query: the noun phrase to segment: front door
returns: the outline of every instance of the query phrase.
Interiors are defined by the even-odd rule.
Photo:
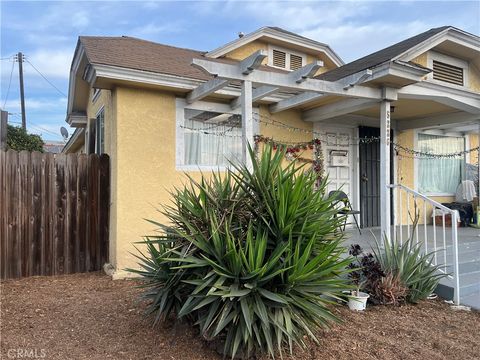
[[[359,142],[360,184],[360,209],[361,213],[360,218],[362,228],[375,227],[380,226],[380,216],[382,209],[380,209],[380,141],[373,141],[371,142]],[[371,127],[359,127],[359,138],[380,137],[380,129]],[[392,150],[391,155],[391,164],[390,171],[392,181],[393,177],[393,161]],[[390,138],[393,139],[393,133]]]
[[[325,164],[325,169],[328,176],[328,192],[338,190],[340,190],[346,193],[353,207],[356,208],[355,189],[354,177],[355,171],[355,156],[354,151],[355,147],[354,134],[354,128],[328,127],[323,126],[321,130],[326,133],[326,141],[323,145]],[[348,222],[353,222],[353,219],[349,219]]]

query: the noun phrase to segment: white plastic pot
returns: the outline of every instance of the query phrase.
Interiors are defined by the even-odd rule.
[[[370,295],[366,293],[362,292],[359,292],[358,295],[351,294],[349,298],[348,305],[350,309],[351,310],[358,311],[362,311],[366,309],[366,307],[367,301]]]

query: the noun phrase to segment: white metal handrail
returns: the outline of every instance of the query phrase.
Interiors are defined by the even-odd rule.
[[[424,247],[424,253],[433,252],[433,263],[440,266],[440,271],[444,272],[453,280],[454,296],[454,303],[459,306],[460,300],[460,296],[458,252],[458,245],[457,212],[414,190],[400,184],[387,185],[394,192],[393,231],[392,235],[394,241],[398,240],[402,244],[404,240],[410,238],[414,239],[416,243]],[[423,213],[418,220],[422,219],[424,224],[419,224],[413,229],[413,220],[410,207],[413,200],[415,214],[421,208]],[[432,225],[432,244],[428,243],[429,232],[428,231],[429,222],[427,218],[427,211],[432,210],[432,217],[433,221]],[[452,245],[452,252],[451,256],[452,266],[452,271],[447,271],[448,263],[447,246]],[[450,215],[451,221],[451,231],[449,236],[447,235],[445,215]],[[437,210],[441,212],[442,219],[439,225],[436,220]],[[423,240],[422,244],[419,239],[419,229],[423,225]],[[437,238],[437,227],[441,228],[440,238]],[[406,214],[403,213],[404,201],[406,206]],[[406,227],[406,235],[403,228]],[[403,220],[406,215],[406,221]]]

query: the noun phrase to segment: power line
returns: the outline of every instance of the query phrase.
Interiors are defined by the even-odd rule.
[[[10,89],[11,87],[12,77],[15,65],[15,61],[12,61],[12,66],[10,74],[8,86],[6,96],[4,101],[3,108],[5,108],[8,98]]]
[[[31,65],[34,70],[48,83],[62,95],[66,97],[68,97],[65,93],[56,86],[50,81],[27,59],[25,59],[26,62],[30,65]]]

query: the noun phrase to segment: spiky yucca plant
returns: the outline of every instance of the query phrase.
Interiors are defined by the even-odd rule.
[[[344,220],[335,208],[335,201],[326,197],[326,179],[315,189],[316,175],[293,163],[282,167],[285,151],[274,152],[267,146],[258,160],[250,148],[253,170],[249,170],[245,165],[234,165],[224,174],[213,174],[197,182],[191,179],[188,187],[177,189],[172,193],[173,203],[162,211],[169,220],[169,224],[159,224],[165,235],[145,238],[147,252],[138,256],[142,270],[131,270],[143,276],[145,289],[143,297],[150,302],[146,310],[156,322],[173,314],[180,318],[186,318],[196,325],[205,339],[222,341],[225,356],[240,356],[246,358],[252,355],[267,352],[273,356],[287,347],[292,351],[293,343],[304,345],[305,334],[316,341],[316,330],[336,320],[329,307],[332,302],[342,298],[342,291],[349,289],[345,275],[351,259],[343,257],[342,236],[338,229]]]

